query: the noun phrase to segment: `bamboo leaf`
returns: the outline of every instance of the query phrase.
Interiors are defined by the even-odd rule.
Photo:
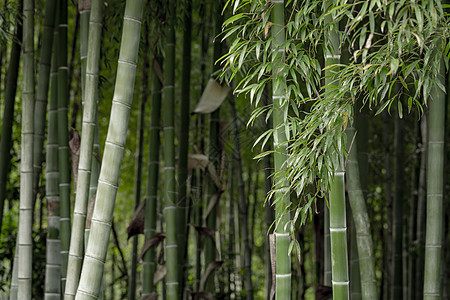
[[[400,100],[400,99],[397,101],[398,105],[398,113],[401,120],[403,117],[402,104]]]

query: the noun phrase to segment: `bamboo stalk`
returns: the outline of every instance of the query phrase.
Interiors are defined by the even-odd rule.
[[[176,15],[176,4],[174,0],[170,0],[168,4],[168,13],[167,18],[165,52],[166,58],[164,63],[165,65],[163,75],[164,80],[162,110],[163,120],[163,146],[164,168],[164,215],[166,223],[166,228],[165,251],[167,273],[165,279],[165,283],[168,300],[172,300],[178,299],[179,280],[178,273],[178,255],[177,232],[177,214],[175,170],[175,133],[174,122],[175,96],[174,92],[175,76],[175,30],[174,26]]]
[[[67,0],[60,2],[59,10],[58,41],[58,92],[58,138],[59,148],[58,152],[59,166],[60,209],[61,243],[61,253],[62,257],[61,278],[62,290],[64,294],[66,280],[68,256],[69,250],[71,225],[70,214],[70,168],[68,139],[68,103],[67,64]]]
[[[272,60],[274,64],[272,72],[274,80],[272,84],[273,114],[273,124],[274,132],[273,136],[274,148],[274,171],[276,175],[274,179],[274,187],[275,217],[277,221],[277,225],[275,229],[276,251],[276,290],[275,295],[276,299],[291,299],[291,260],[288,251],[290,240],[289,232],[286,226],[290,219],[290,215],[287,209],[290,204],[289,191],[289,184],[287,181],[284,168],[284,164],[287,158],[287,139],[284,127],[285,122],[284,113],[286,109],[287,103],[285,92],[286,85],[285,78],[285,69],[284,65],[285,55],[284,48],[285,38],[284,1],[278,1],[273,3],[272,18],[273,22],[272,29]]]
[[[83,109],[82,133],[80,149],[80,158],[78,168],[78,176],[75,201],[74,213],[68,261],[68,270],[65,294],[64,298],[68,300],[75,298],[77,288],[83,260],[84,246],[84,235],[87,211],[89,200],[89,192],[92,162],[93,158],[92,154],[96,127],[98,94],[98,85],[101,37],[103,13],[103,2],[98,0],[94,0],[91,7],[89,30],[89,46],[87,50],[87,66],[85,72],[84,102]],[[83,20],[86,13],[83,13],[81,27],[85,27]]]
[[[441,298],[441,273],[442,257],[443,221],[444,161],[445,111],[445,92],[440,89],[437,85],[433,85],[431,92],[432,98],[429,105],[428,150],[427,202],[426,215],[425,265],[424,274],[424,300]],[[442,80],[445,73],[443,58],[440,63],[441,67],[436,80]]]
[[[42,167],[43,151],[43,146],[45,134],[46,112],[47,108],[49,84],[49,78],[51,66],[52,48],[54,36],[54,29],[56,17],[56,0],[46,1],[44,26],[42,36],[42,46],[40,50],[39,63],[39,75],[37,83],[36,101],[35,105],[34,120],[34,148],[33,152],[34,176],[34,197],[36,197]]]
[[[33,218],[32,214],[33,210],[33,150],[34,118],[34,107],[35,103],[34,82],[35,73],[34,62],[34,0],[25,0],[23,4],[23,75],[22,123],[21,134],[21,154],[20,173],[20,203],[18,243],[18,299],[24,300],[31,299],[32,295],[32,224]]]
[[[371,233],[370,223],[363,192],[360,182],[358,158],[357,157],[357,144],[353,142],[355,134],[355,129],[351,126],[346,129],[347,135],[347,147],[349,150],[347,165],[347,185],[349,197],[349,201],[351,206],[356,231],[357,247],[360,273],[361,285],[362,299],[378,299],[378,294],[375,273],[375,264],[374,251]]]
[[[145,227],[144,232],[146,241],[150,239],[156,235],[157,203],[157,199],[159,171],[160,135],[161,92],[162,83],[158,77],[154,62],[152,73],[152,79],[151,112],[150,122],[149,145],[150,149],[149,153],[148,166],[147,193],[145,197],[146,207]],[[143,286],[142,299],[148,297],[151,293],[156,291],[153,281],[155,271],[157,267],[156,252],[154,247],[150,247],[144,255],[143,260]],[[162,67],[162,57],[156,53],[154,61]]]
[[[185,279],[187,248],[187,239],[188,235],[187,216],[189,205],[188,193],[187,189],[188,181],[188,172],[187,168],[188,162],[189,138],[190,108],[191,60],[192,34],[192,0],[187,0],[185,3],[183,37],[183,54],[181,88],[181,97],[179,137],[178,142],[179,146],[178,165],[178,192],[177,199],[178,209],[177,213],[178,225],[177,223],[178,231],[177,237],[178,243],[178,249],[179,281],[180,285],[179,292],[181,298],[183,297],[183,293],[185,286]]]
[[[349,281],[348,262],[347,239],[346,207],[345,200],[345,185],[344,181],[345,171],[343,164],[343,158],[342,149],[337,149],[333,159],[333,164],[334,168],[333,175],[333,179],[330,184],[329,198],[330,238],[332,269],[332,277],[333,299],[349,299]],[[325,67],[339,63],[340,59],[339,44],[339,37],[336,29],[327,29],[324,39],[325,47]],[[333,70],[325,69],[325,86],[336,84],[336,77]],[[328,11],[335,7],[335,1],[331,0],[324,1],[324,11]],[[325,24],[329,26],[332,21],[332,14],[328,14],[325,18]]]
[[[58,151],[59,143],[58,145],[57,117],[57,61],[56,44],[54,42],[51,66],[50,83],[50,96],[48,112],[48,128],[46,152],[46,185],[47,207],[48,216],[47,219],[47,225],[48,229],[47,242],[45,285],[45,300],[61,299],[61,294],[60,277],[61,272],[60,235],[60,213],[59,184]],[[58,31],[54,29],[55,42],[58,36]]]
[[[4,109],[2,119],[2,126],[0,140],[0,233],[2,228],[4,205],[4,201],[6,197],[6,193],[8,178],[8,174],[11,163],[11,154],[10,156],[12,131],[14,115],[15,100],[19,70],[22,44],[19,42],[22,38],[22,22],[17,21],[16,28],[10,52],[10,59],[8,69],[6,76],[7,83],[5,88],[4,99]],[[21,10],[23,1],[20,0],[18,6]]]
[[[118,67],[112,107],[109,127],[105,145],[104,156],[99,179],[95,205],[92,219],[88,245],[85,253],[81,276],[76,296],[76,300],[89,299],[98,299],[102,283],[102,278],[110,234],[115,201],[117,193],[120,169],[122,162],[134,87],[139,46],[141,23],[144,5],[144,1],[127,1],[125,11],[120,54],[119,53]]]

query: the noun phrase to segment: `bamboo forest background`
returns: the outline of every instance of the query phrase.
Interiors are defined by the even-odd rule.
[[[0,1],[0,107],[1,123],[0,166],[0,299],[283,299],[450,299],[450,223],[448,150],[448,57],[450,52],[448,6],[440,1],[248,1],[171,0],[165,1],[34,0]]]

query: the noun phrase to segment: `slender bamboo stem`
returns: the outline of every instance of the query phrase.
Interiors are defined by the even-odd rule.
[[[92,219],[88,245],[86,251],[79,284],[76,296],[76,300],[89,299],[97,299],[101,290],[102,278],[110,234],[115,201],[117,193],[120,169],[122,162],[134,87],[139,46],[141,23],[144,5],[144,1],[126,1],[125,12],[120,54],[119,53],[118,67],[112,107],[109,128],[105,144],[104,157],[101,168],[95,205]]]
[[[362,299],[378,299],[378,294],[375,273],[375,266],[374,249],[371,234],[370,224],[363,192],[361,188],[357,155],[357,144],[353,142],[355,134],[355,129],[351,126],[347,128],[347,147],[349,150],[347,165],[347,185],[349,197],[349,201],[351,206],[356,232],[357,246],[361,284]]]
[[[22,115],[21,144],[20,185],[20,203],[18,245],[18,299],[24,300],[32,298],[32,238],[33,184],[33,147],[34,121],[34,106],[35,102],[34,83],[35,74],[34,63],[34,0],[25,0],[23,7],[23,80]]]
[[[5,89],[4,108],[2,120],[2,126],[0,140],[0,232],[1,232],[3,217],[4,205],[4,201],[6,197],[6,190],[8,179],[8,173],[10,169],[11,162],[10,164],[11,157],[10,153],[11,149],[11,144],[12,130],[14,115],[15,99],[17,87],[17,81],[19,72],[21,49],[22,44],[19,42],[22,38],[22,23],[18,20],[11,48],[10,60],[6,77],[7,83]],[[20,0],[18,8],[21,10],[23,1]]]
[[[59,165],[59,174],[60,200],[61,208],[60,212],[61,240],[61,244],[62,266],[61,271],[62,291],[64,292],[66,280],[68,255],[69,251],[71,223],[70,216],[70,168],[68,139],[68,103],[67,64],[67,0],[60,2],[59,12],[58,39],[58,129],[58,137],[59,149],[58,153]]]
[[[404,196],[404,178],[405,174],[404,170],[405,166],[404,161],[404,128],[403,121],[396,115],[395,126],[395,171],[394,175],[395,187],[393,209],[393,271],[391,297],[393,299],[401,299],[403,296],[403,261],[402,257],[403,245],[403,224]]]
[[[36,197],[42,167],[43,151],[43,147],[45,132],[46,114],[48,97],[49,81],[54,34],[54,28],[56,17],[56,0],[46,1],[44,26],[42,36],[42,46],[40,50],[39,63],[39,75],[37,85],[36,99],[34,117],[34,148],[33,152],[34,176],[34,197]]]
[[[168,13],[167,17],[165,53],[166,57],[163,75],[164,81],[162,109],[163,119],[163,135],[164,179],[164,215],[166,223],[166,230],[165,249],[167,273],[165,282],[167,295],[167,300],[178,299],[179,280],[178,273],[178,262],[177,225],[177,206],[176,191],[175,168],[175,133],[174,122],[175,96],[174,92],[175,76],[175,29],[174,27],[176,15],[176,4],[174,0],[170,0],[168,4]]]
[[[444,175],[444,147],[445,125],[445,93],[437,85],[433,85],[431,93],[432,99],[430,102],[428,136],[428,156],[427,197],[426,220],[425,261],[424,278],[424,300],[441,298],[441,272],[442,258],[441,253],[442,249],[443,227],[443,198],[444,184],[443,179]],[[437,80],[442,80],[445,73],[443,60],[440,61],[441,67]]]
[[[151,107],[149,142],[148,176],[146,189],[147,193],[145,197],[146,207],[145,227],[144,232],[146,241],[150,239],[156,235],[157,203],[158,182],[159,174],[160,137],[161,97],[161,93],[162,83],[159,78],[156,71],[155,63],[153,63],[152,76],[152,84]],[[144,255],[143,260],[143,286],[142,299],[148,297],[151,293],[156,291],[153,281],[155,271],[157,267],[156,252],[154,247],[150,247]],[[157,62],[162,68],[162,57],[155,53],[155,57],[154,62]]]
[[[180,299],[183,297],[186,261],[187,249],[187,214],[189,207],[189,203],[187,191],[188,179],[188,172],[187,168],[188,162],[189,138],[190,108],[190,90],[191,68],[192,26],[192,0],[187,0],[185,3],[184,17],[183,42],[183,60],[182,64],[181,101],[179,134],[178,177],[178,198],[177,202],[178,212],[178,232],[177,236],[178,244],[178,257],[180,290],[179,288]]]
[[[286,84],[285,79],[285,68],[284,64],[285,56],[285,51],[284,47],[285,39],[284,1],[278,1],[273,4],[272,17],[273,22],[272,29],[272,60],[274,64],[272,73],[274,78],[272,100],[273,98],[274,158],[274,171],[276,174],[274,181],[275,193],[275,216],[278,223],[275,229],[276,245],[276,299],[291,299],[291,260],[288,251],[290,240],[288,229],[285,225],[290,221],[290,216],[287,210],[290,204],[289,193],[289,184],[286,178],[284,168],[284,164],[287,158],[287,139],[284,128],[285,121],[284,114],[287,105],[287,101],[285,93]]]
[[[218,173],[220,159],[222,150],[220,147],[220,132],[219,128],[220,124],[220,107],[210,114],[209,127],[209,143],[208,156],[217,173]],[[205,242],[205,249],[204,253],[205,259],[205,269],[216,260],[216,247],[215,242],[208,237]],[[222,23],[222,13],[223,2],[220,0],[211,7],[212,14],[217,12],[217,15],[214,20],[213,36],[219,35],[220,27]],[[210,201],[213,201],[213,198],[217,196],[218,188],[210,176],[207,176],[206,197],[205,207],[208,207]],[[206,217],[206,226],[215,233],[217,226],[217,200],[216,202]],[[212,67],[213,73],[221,67],[215,62],[220,58],[222,46],[219,39],[214,39],[213,48],[213,65]],[[214,282],[215,272],[212,272],[206,281],[205,290],[206,291],[214,294],[215,290]]]
[[[47,221],[48,232],[47,239],[47,247],[45,285],[45,300],[56,300],[61,298],[60,276],[61,272],[60,235],[60,219],[59,180],[58,155],[58,146],[57,115],[57,61],[56,44],[54,42],[51,66],[50,81],[50,96],[48,112],[48,128],[46,152],[46,185],[47,207],[48,216]],[[57,39],[58,31],[54,29],[55,40]]]
[[[93,158],[92,154],[96,127],[98,92],[98,85],[101,37],[103,13],[103,1],[93,0],[90,14],[89,35],[89,46],[87,52],[87,63],[84,94],[82,133],[80,149],[80,158],[79,162],[73,222],[68,261],[68,270],[65,294],[64,298],[68,300],[75,298],[77,288],[83,259],[84,247],[84,234],[86,219],[87,209],[89,201],[89,192],[92,162]],[[87,14],[81,14],[83,22],[83,16]]]
[[[349,281],[348,262],[347,239],[346,207],[345,200],[345,185],[344,180],[345,170],[343,164],[343,160],[342,149],[338,149],[333,160],[334,169],[333,179],[330,185],[329,197],[330,229],[331,256],[332,266],[332,277],[333,299],[349,299]],[[339,63],[340,59],[339,46],[339,37],[336,29],[328,29],[325,35],[325,67]],[[336,77],[333,70],[329,69],[325,71],[325,86],[336,84]],[[328,11],[333,8],[336,4],[334,0],[328,0],[324,2],[324,11]],[[332,19],[332,14],[328,14],[325,19],[325,23],[330,26]]]
[[[141,200],[142,174],[143,147],[144,139],[145,117],[145,108],[148,98],[148,79],[149,59],[148,54],[144,54],[141,75],[142,82],[141,85],[141,100],[139,104],[139,112],[136,149],[135,156],[134,192],[135,199],[134,206],[135,212],[139,206]],[[131,268],[128,286],[128,300],[136,300],[136,295],[137,271],[138,257],[137,253],[138,249],[138,235],[133,237],[131,264]],[[148,40],[148,33],[147,26],[144,26],[143,40],[143,44],[145,47],[149,47]]]
[[[248,215],[249,205],[248,200],[245,195],[245,190],[243,176],[243,170],[239,134],[239,130],[237,122],[237,115],[235,101],[233,95],[230,98],[232,120],[234,132],[234,145],[233,149],[234,159],[236,162],[237,168],[236,172],[238,185],[238,204],[241,217],[241,231],[244,251],[243,258],[244,262],[245,278],[244,282],[246,293],[245,292],[246,299],[253,299],[253,291],[251,263],[251,251],[249,239],[250,234],[249,232]]]

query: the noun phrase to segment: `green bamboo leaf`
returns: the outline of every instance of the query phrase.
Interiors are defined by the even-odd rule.
[[[375,114],[375,116],[376,116],[382,112],[390,103],[390,101],[386,101],[382,106],[382,107],[379,108]]]
[[[397,101],[398,105],[398,113],[401,120],[403,117],[402,104],[400,100],[400,99]]]
[[[396,73],[399,66],[399,62],[400,63],[398,59],[395,58],[391,60],[390,65],[390,70],[392,74],[395,74]]]
[[[412,112],[411,111],[413,100],[412,96],[411,98],[410,96],[408,99],[408,113]]]
[[[237,14],[232,16],[225,21],[222,26],[225,27],[230,24],[241,19],[245,16],[245,13],[239,13]]]

